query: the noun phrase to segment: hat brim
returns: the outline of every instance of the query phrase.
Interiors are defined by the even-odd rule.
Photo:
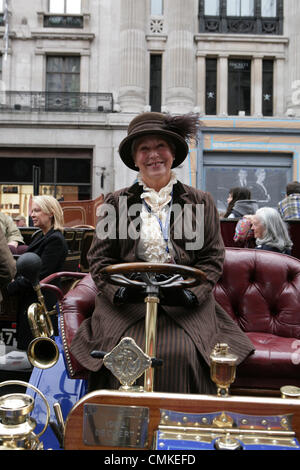
[[[122,160],[126,166],[135,171],[138,171],[138,169],[135,165],[133,158],[132,151],[132,145],[134,140],[141,137],[148,135],[159,135],[166,138],[171,140],[175,146],[175,154],[173,163],[172,168],[178,167],[186,158],[188,154],[189,147],[186,141],[181,137],[177,134],[171,131],[165,130],[158,130],[150,129],[135,132],[134,134],[130,135],[123,139],[119,146],[119,153]]]

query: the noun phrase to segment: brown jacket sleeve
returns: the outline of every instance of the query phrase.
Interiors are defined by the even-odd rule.
[[[10,282],[14,277],[16,273],[16,263],[9,248],[5,237],[1,228],[0,230],[0,287],[2,287]],[[2,295],[0,291],[0,303],[2,300]]]
[[[206,192],[200,191],[186,186],[187,190],[187,195],[184,203],[193,205],[194,210],[197,205],[202,208],[201,212],[193,212],[193,226],[200,239],[199,243],[190,244],[188,237],[184,236],[178,239],[174,238],[172,241],[177,254],[177,263],[193,267],[198,269],[204,272],[207,280],[200,285],[190,289],[196,296],[200,305],[204,302],[213,289],[222,274],[225,251],[224,244],[221,235],[219,218],[217,210],[211,195]]]
[[[116,228],[118,224],[118,212],[116,206],[117,202],[113,194],[109,193],[102,204],[99,218],[97,222],[96,228],[92,244],[87,256],[91,275],[99,291],[107,297],[112,303],[115,294],[119,287],[104,281],[100,274],[101,269],[109,265],[121,263],[120,255],[119,242],[116,235]],[[105,231],[104,228],[110,231],[107,236],[103,236]],[[109,220],[107,228],[105,226],[105,220]],[[108,214],[105,209],[106,205],[110,213]]]
[[[207,281],[203,285],[195,287],[193,290],[198,299],[199,304],[201,304],[212,290],[222,274],[225,254],[225,250],[223,240],[221,236],[219,217],[214,203],[210,194],[205,192],[205,200],[204,217],[203,221],[204,225],[204,235],[203,246],[196,254],[196,262],[193,266],[203,271],[207,277]]]

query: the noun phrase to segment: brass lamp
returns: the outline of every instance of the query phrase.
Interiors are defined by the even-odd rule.
[[[50,407],[44,395],[35,387],[25,382],[16,380],[14,381],[8,381],[0,383],[0,387],[11,385],[19,385],[31,388],[41,396],[46,406],[47,411],[46,422],[41,432],[37,435],[33,432],[36,426],[36,421],[29,416],[34,407],[34,400],[30,395],[19,393],[8,394],[0,397],[0,450],[39,450],[43,449],[43,445],[38,438],[45,432],[48,425],[50,414]]]
[[[229,389],[230,385],[234,382],[236,374],[236,365],[238,358],[237,356],[229,352],[229,346],[224,343],[218,343],[214,348],[210,356],[211,362],[211,366],[210,370],[211,378],[217,386],[217,392],[218,396],[229,396]]]

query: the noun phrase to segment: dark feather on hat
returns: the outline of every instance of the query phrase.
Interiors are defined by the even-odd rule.
[[[199,132],[201,123],[199,119],[199,114],[189,113],[187,114],[174,116],[170,115],[166,115],[165,118],[163,128],[170,131],[174,132],[178,134],[187,141],[187,140],[191,139],[195,139],[196,143],[198,142]]]

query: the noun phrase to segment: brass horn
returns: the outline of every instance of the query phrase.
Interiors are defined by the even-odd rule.
[[[59,352],[58,347],[54,340],[50,337],[54,335],[52,323],[49,312],[47,310],[41,290],[39,285],[34,287],[37,293],[39,302],[30,305],[27,312],[28,321],[34,338],[30,343],[27,352],[29,362],[35,367],[42,369],[50,368],[57,363],[59,356]]]
[[[33,253],[25,253],[17,259],[17,272],[21,274],[31,282],[38,298],[38,303],[34,303],[29,306],[27,313],[28,321],[34,338],[30,343],[27,352],[29,362],[35,367],[42,369],[47,369],[53,367],[57,362],[59,358],[59,350],[57,345],[51,337],[54,335],[54,331],[50,315],[47,309],[38,279],[41,268],[41,260],[39,256]]]

